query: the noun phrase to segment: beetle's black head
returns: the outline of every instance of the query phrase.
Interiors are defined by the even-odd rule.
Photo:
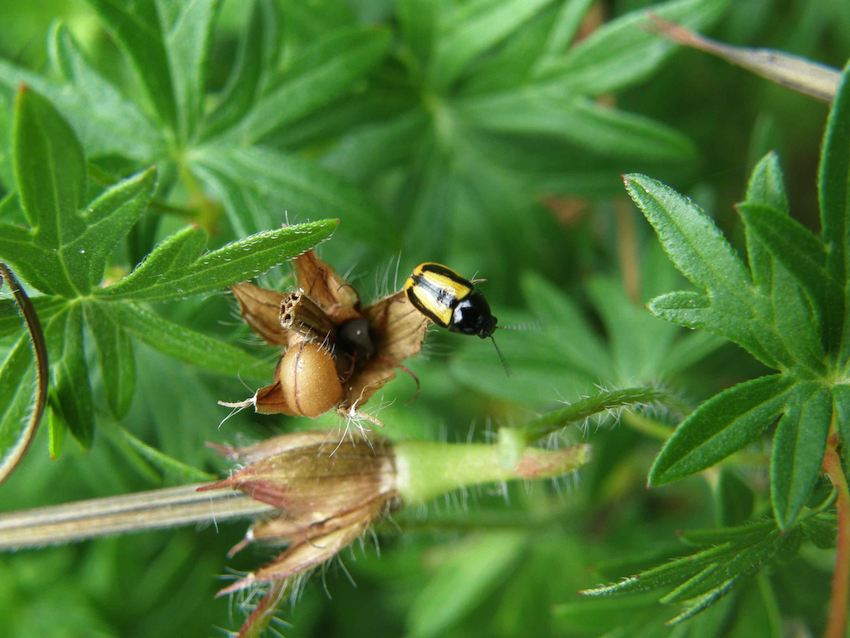
[[[464,334],[477,335],[482,338],[489,338],[496,328],[497,318],[492,315],[488,303],[480,293],[473,292],[457,303],[454,309],[450,326],[448,326],[451,331],[459,332]]]

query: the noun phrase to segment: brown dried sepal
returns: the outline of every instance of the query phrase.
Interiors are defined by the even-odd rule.
[[[291,332],[282,328],[280,322],[280,308],[286,297],[283,293],[262,288],[247,282],[242,282],[231,287],[232,292],[239,303],[241,315],[251,329],[271,345],[277,345],[288,347],[292,336]]]
[[[242,313],[249,325],[269,342],[284,345],[291,349],[306,339],[328,347],[336,368],[336,382],[327,374],[328,366],[316,357],[316,371],[304,367],[312,364],[305,360],[300,367],[284,365],[285,355],[277,366],[274,383],[261,389],[249,400],[229,405],[239,407],[253,406],[259,413],[315,416],[322,412],[301,409],[293,399],[303,392],[305,380],[323,385],[315,389],[314,396],[329,399],[337,394],[337,381],[341,386],[341,393],[334,404],[341,413],[350,414],[362,407],[375,392],[394,377],[403,360],[420,352],[429,320],[412,305],[403,291],[388,296],[361,310],[358,292],[311,250],[294,259],[298,292],[278,293],[242,283],[232,289],[240,302]],[[354,321],[368,324],[368,336],[359,335],[367,342],[353,343],[345,338]],[[272,309],[276,302],[278,310],[276,317]]]
[[[394,458],[391,444],[379,438],[340,443],[337,436],[323,432],[284,435],[244,449],[224,448],[228,456],[252,461],[227,479],[204,486],[200,490],[231,488],[240,490],[255,499],[272,505],[280,510],[275,516],[258,520],[232,553],[255,541],[290,546],[273,561],[218,593],[223,594],[242,589],[256,582],[274,581],[291,577],[327,560],[362,534],[372,522],[384,515],[396,503]]]
[[[332,321],[338,325],[360,317],[360,300],[359,295],[355,288],[339,275],[330,265],[323,261],[311,250],[300,255],[293,261],[298,285],[301,290],[321,307]]]
[[[373,337],[376,353],[345,385],[344,399],[340,407],[345,410],[361,406],[379,389],[396,375],[395,370],[403,360],[420,353],[428,324],[427,318],[412,305],[404,292],[401,291],[378,301],[364,309],[363,314],[369,323]]]

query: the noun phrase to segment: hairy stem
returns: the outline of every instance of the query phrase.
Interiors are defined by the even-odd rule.
[[[848,596],[850,589],[850,492],[837,450],[838,438],[834,433],[830,436],[822,467],[835,488],[837,496],[837,518],[838,522],[835,565],[832,581],[828,623],[824,638],[844,638],[846,633]]]
[[[101,536],[165,528],[198,523],[213,523],[255,516],[274,510],[271,506],[254,500],[247,496],[229,491],[196,491],[203,483],[111,497],[73,502],[66,504],[0,514],[0,550],[13,550],[74,542]]]

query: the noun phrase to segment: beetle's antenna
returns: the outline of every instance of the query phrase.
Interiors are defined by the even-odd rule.
[[[490,338],[494,346],[500,361],[505,371],[506,376],[510,377],[511,373],[510,369],[499,347],[498,346],[496,340],[491,333]]]

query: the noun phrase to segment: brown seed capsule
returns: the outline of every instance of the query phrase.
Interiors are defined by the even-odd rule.
[[[306,340],[292,345],[286,352],[278,368],[277,374],[284,400],[293,414],[308,417],[315,417],[329,410],[341,400],[343,391],[332,355],[318,344]]]

